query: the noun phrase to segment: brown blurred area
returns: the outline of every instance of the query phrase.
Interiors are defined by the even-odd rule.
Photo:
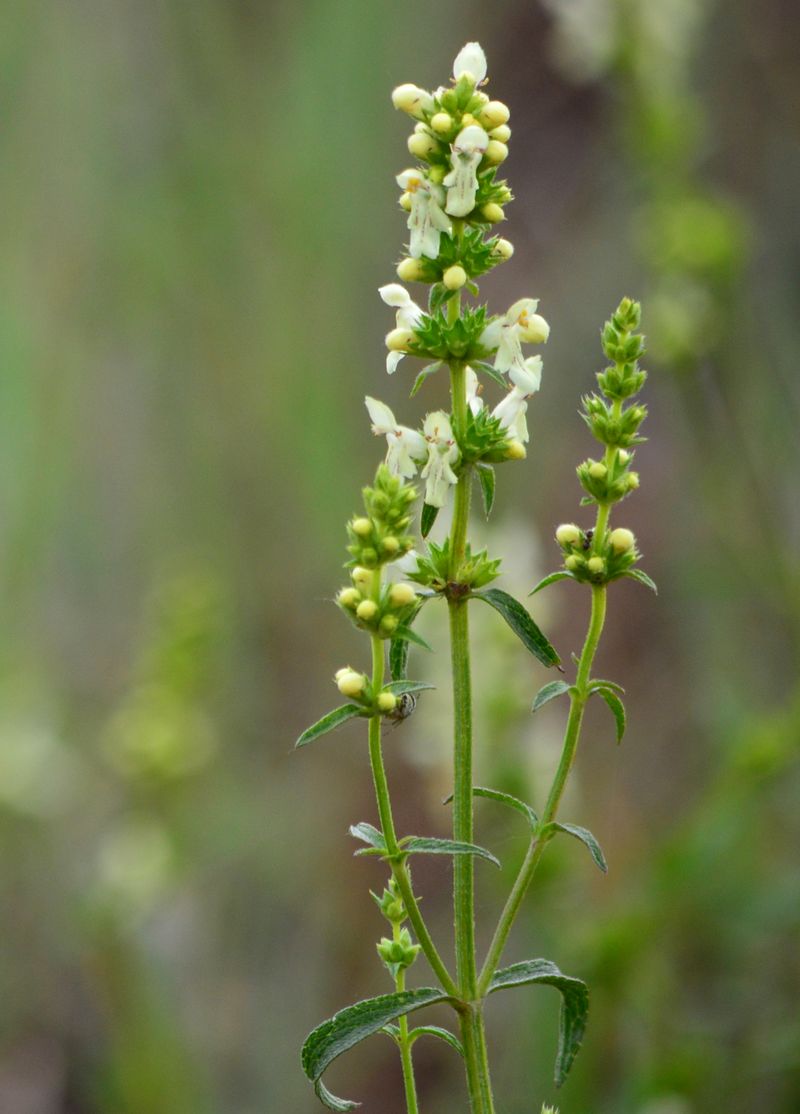
[[[501,0],[497,3],[335,2],[9,0],[0,19],[3,220],[0,232],[0,589],[0,895],[0,1111],[16,1114],[251,1114],[319,1108],[298,1064],[303,1036],[343,1004],[391,989],[373,948],[384,927],[367,891],[383,885],[381,865],[353,857],[348,824],[376,819],[363,732],[351,726],[294,755],[293,738],[337,701],[330,677],[341,664],[363,665],[363,643],[330,602],[343,577],[345,523],[380,457],[361,400],[374,393],[408,424],[446,401],[442,382],[409,401],[411,360],[387,380],[382,339],[392,320],[375,291],[393,278],[405,231],[393,176],[407,164],[408,119],[394,112],[388,94],[397,83],[444,84],[462,42],[478,38],[489,56],[490,92],[511,106],[512,260],[481,286],[492,312],[530,294],[551,324],[542,390],[531,405],[528,461],[501,469],[493,520],[474,524],[506,569],[500,586],[521,596],[559,561],[553,528],[582,515],[574,466],[593,450],[576,408],[602,364],[598,330],[623,294],[642,299],[648,344],[648,441],[636,455],[642,488],[617,514],[635,533],[660,594],[615,584],[597,671],[625,685],[630,727],[619,749],[604,709],[591,712],[564,816],[593,830],[611,865],[604,878],[577,847],[553,845],[508,945],[508,961],[545,955],[593,988],[586,1043],[561,1094],[551,1088],[558,996],[535,987],[493,999],[488,1018],[499,1113],[523,1114],[550,1100],[565,1114],[792,1114],[800,1109],[799,810],[798,346],[800,9],[788,0]],[[546,677],[491,614],[475,616],[478,779],[540,802],[564,724],[555,704],[530,717],[530,699]],[[432,607],[423,628],[437,653],[412,660],[441,686],[385,743],[399,829],[447,834],[448,750],[446,628]],[[384,1114],[404,1110],[393,1046],[375,1038],[331,1068],[331,1087]],[[479,942],[484,943],[523,850],[523,831],[481,801],[478,838],[503,860],[501,873],[479,865]],[[459,1065],[449,1048],[420,1041],[415,1054],[425,1114],[467,1108]],[[534,601],[534,613],[566,660],[584,637],[587,601],[575,585],[556,585]],[[449,866],[421,861],[414,878],[439,938],[450,938]]]

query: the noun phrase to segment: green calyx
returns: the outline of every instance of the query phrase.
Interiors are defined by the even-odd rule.
[[[371,891],[371,895],[383,915],[391,924],[401,925],[407,918],[407,914],[403,900],[394,877],[390,877],[386,887],[380,896]]]
[[[342,589],[337,596],[337,604],[352,620],[358,628],[382,638],[391,638],[413,615],[417,607],[416,597],[408,603],[399,600],[395,585],[390,584],[382,585],[376,594],[373,590],[369,571],[362,566],[356,566],[353,571],[353,585]]]
[[[351,558],[346,567],[374,569],[398,559],[413,547],[414,538],[406,531],[411,522],[411,507],[417,496],[417,489],[390,473],[383,463],[378,469],[373,488],[367,487],[362,490],[366,515],[354,517],[347,526],[350,543],[347,548]]]
[[[486,306],[465,307],[459,317],[452,321],[439,308],[433,314],[424,314],[413,331],[415,337],[409,346],[409,352],[416,356],[437,360],[470,362],[487,358],[492,354],[480,344],[480,337],[488,323]]]
[[[585,532],[581,530],[577,541],[560,545],[564,556],[564,566],[575,580],[592,584],[604,584],[625,575],[641,556],[635,545],[632,540],[629,547],[621,550],[613,544],[618,531],[606,531],[604,537],[598,540],[591,529]]]
[[[485,586],[499,576],[500,559],[491,559],[486,549],[473,554],[470,545],[466,543],[463,559],[454,576],[450,576],[450,539],[448,538],[440,545],[429,541],[427,554],[418,557],[417,571],[408,578],[440,594],[458,597],[467,595],[471,591]]]
[[[376,947],[379,956],[390,973],[392,977],[396,979],[398,974],[412,965],[420,952],[420,945],[414,944],[407,928],[400,928],[394,939],[382,938]]]

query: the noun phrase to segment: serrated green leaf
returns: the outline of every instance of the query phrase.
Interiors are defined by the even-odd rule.
[[[518,963],[496,972],[489,986],[489,993],[505,988],[533,983],[540,983],[555,986],[562,994],[559,1041],[555,1067],[555,1084],[559,1088],[566,1078],[582,1041],[586,1026],[589,1000],[588,989],[581,980],[565,975],[551,962],[542,958]]]
[[[420,523],[420,533],[423,538],[427,537],[434,524],[439,512],[439,508],[423,502]]]
[[[441,839],[433,837],[424,837],[410,836],[399,840],[399,846],[403,854],[421,854],[470,855],[485,859],[497,866],[501,865],[499,861],[491,852],[475,844],[447,839]]]
[[[399,680],[386,683],[382,689],[395,695],[402,695],[408,693],[413,693],[425,690],[431,690],[435,688],[433,685],[421,682],[406,680]]]
[[[488,518],[491,512],[494,502],[496,481],[494,469],[491,465],[483,463],[477,463],[476,472],[480,484],[486,517]]]
[[[452,1033],[448,1030],[438,1026],[420,1026],[410,1030],[408,1037],[410,1045],[421,1036],[427,1035],[439,1038],[451,1046],[460,1056],[464,1057],[464,1049],[460,1040]]]
[[[338,727],[349,720],[367,714],[365,709],[359,706],[348,704],[335,709],[328,713],[301,734],[294,744],[296,748],[304,746]]]
[[[553,699],[565,693],[569,692],[571,687],[567,682],[561,681],[554,681],[545,685],[539,690],[534,699],[532,705],[532,712],[536,712],[541,707]]]
[[[398,625],[392,636],[393,641],[403,641],[411,642],[427,650],[432,652],[432,648],[425,639],[408,626],[404,625]]]
[[[366,822],[359,822],[358,824],[350,826],[349,833],[355,838],[382,852],[386,852],[386,842],[382,833],[372,825]]]
[[[637,568],[633,568],[626,571],[622,576],[631,578],[648,587],[656,594],[658,594],[657,584],[642,570]]]
[[[427,378],[439,370],[442,366],[442,362],[438,361],[434,363],[426,366],[417,376],[409,396],[410,398],[414,397],[420,389]]]
[[[575,580],[574,575],[566,570],[558,570],[542,579],[531,591],[528,595],[534,595],[542,589],[553,583],[566,579],[570,579]]]
[[[624,705],[620,698],[614,692],[607,688],[597,688],[594,691],[603,698],[614,716],[616,725],[617,743],[621,743],[626,727],[626,715]]]
[[[489,589],[483,592],[473,593],[471,598],[483,600],[498,611],[529,651],[544,665],[548,667],[559,664],[561,659],[546,637],[537,626],[524,606],[507,593],[499,589]]]
[[[546,828],[563,832],[572,836],[581,841],[588,849],[595,863],[605,874],[608,870],[607,862],[597,840],[589,830],[579,826],[560,822],[552,822]]]
[[[448,995],[440,988],[421,988],[368,999],[345,1008],[313,1030],[304,1043],[301,1055],[303,1070],[314,1085],[317,1095],[328,1108],[338,1112],[352,1110],[357,1104],[338,1098],[330,1093],[321,1082],[321,1077],[333,1060],[368,1037],[380,1031],[389,1023],[427,1005],[447,1000]]]

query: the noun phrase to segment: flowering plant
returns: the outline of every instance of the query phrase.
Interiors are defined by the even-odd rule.
[[[541,957],[500,968],[505,944],[541,857],[553,838],[564,833],[585,844],[598,868],[607,870],[603,852],[589,830],[558,819],[559,806],[577,749],[585,706],[596,695],[610,707],[620,740],[626,725],[620,685],[591,677],[593,661],[605,619],[608,583],[624,576],[655,587],[637,565],[639,554],[631,530],[609,525],[611,507],[639,487],[632,465],[646,408],[633,400],[644,384],[639,304],[624,298],[602,331],[602,346],[610,364],[597,377],[600,392],[583,398],[583,419],[603,448],[602,459],[585,461],[576,469],[586,504],[597,507],[593,529],[566,522],[555,531],[564,566],[539,582],[531,594],[563,579],[589,587],[592,613],[573,683],[557,678],[533,697],[532,711],[561,696],[569,705],[561,757],[541,813],[515,796],[473,784],[472,694],[468,615],[471,602],[482,601],[497,611],[539,663],[564,671],[559,655],[522,603],[492,584],[500,574],[500,560],[472,549],[468,536],[472,481],[477,478],[487,517],[494,502],[496,465],[526,457],[528,400],[541,388],[542,355],[525,355],[524,345],[544,345],[550,332],[534,298],[520,298],[506,312],[492,316],[485,305],[462,305],[462,293],[478,296],[477,280],[514,253],[511,243],[493,233],[512,194],[496,170],[508,155],[509,109],[483,92],[488,67],[480,44],[468,43],[455,59],[451,84],[432,92],[406,84],[393,92],[394,105],[417,121],[407,147],[419,163],[396,176],[409,231],[408,255],[397,265],[397,278],[429,286],[427,309],[421,308],[401,283],[384,285],[379,296],[396,311],[395,327],[386,336],[388,373],[394,373],[406,355],[430,362],[416,375],[411,395],[444,366],[449,370],[451,409],[428,412],[419,431],[398,422],[389,406],[373,397],[365,399],[373,433],[386,439],[387,451],[372,486],[364,489],[364,511],[348,522],[350,583],[339,591],[336,603],[371,643],[371,670],[345,665],[334,678],[345,701],[299,736],[302,747],[350,720],[366,719],[379,826],[361,821],[350,832],[363,846],[355,853],[379,858],[390,872],[381,894],[371,895],[392,930],[376,946],[395,990],[346,1007],[311,1033],[303,1047],[302,1064],[323,1103],[338,1112],[357,1105],[332,1095],[321,1079],[332,1060],[372,1033],[388,1034],[400,1052],[408,1114],[419,1111],[412,1055],[413,1044],[422,1036],[443,1040],[463,1059],[472,1114],[494,1114],[483,1008],[487,995],[525,983],[555,986],[562,998],[555,1085],[564,1082],[584,1035],[589,1002],[586,985]],[[382,726],[408,717],[428,683],[408,679],[409,646],[429,648],[413,626],[421,608],[439,597],[447,603],[453,676],[453,749],[452,838],[397,834],[382,751]],[[529,829],[529,846],[480,966],[475,943],[474,860],[498,861],[474,840],[473,802],[476,795],[500,803],[520,815]],[[423,917],[408,862],[416,854],[449,855],[454,861],[455,970],[445,963]],[[418,531],[427,540],[441,509],[452,499],[452,523],[447,538],[417,549],[411,526],[418,490],[409,482],[418,474],[425,487]],[[434,1003],[448,1003],[456,1015],[458,1033],[433,1025],[409,1026],[409,1014]],[[407,989],[406,974],[421,953],[426,959],[437,985]],[[501,387],[505,394],[491,410],[482,397],[482,379]]]

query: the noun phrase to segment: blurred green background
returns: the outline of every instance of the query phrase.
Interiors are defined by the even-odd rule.
[[[3,219],[0,225],[0,582],[3,594],[0,689],[0,1110],[9,1114],[292,1114],[319,1109],[298,1065],[305,1033],[342,1004],[389,989],[373,949],[383,924],[366,891],[382,884],[380,866],[352,856],[347,824],[375,816],[363,737],[354,728],[292,755],[296,733],[335,703],[332,670],[363,655],[362,641],[328,602],[343,579],[344,522],[379,459],[361,399],[375,393],[408,421],[445,401],[438,382],[409,404],[410,368],[386,380],[382,336],[392,322],[375,289],[391,279],[405,231],[393,176],[407,164],[408,119],[392,111],[388,92],[397,83],[446,84],[455,51],[477,37],[489,55],[492,94],[511,105],[513,134],[507,173],[517,197],[504,230],[517,254],[482,287],[494,311],[522,295],[538,296],[552,328],[527,462],[502,469],[489,544],[506,557],[503,587],[522,594],[558,561],[553,527],[580,514],[574,465],[592,449],[575,407],[602,364],[597,330],[624,293],[642,298],[649,345],[649,441],[637,457],[643,487],[616,518],[634,529],[661,594],[615,584],[598,672],[627,686],[630,728],[620,749],[602,712],[592,710],[564,817],[592,828],[612,865],[606,879],[577,848],[554,844],[509,944],[508,961],[544,954],[593,987],[588,1039],[562,1095],[551,1090],[558,996],[540,989],[493,999],[489,1018],[499,1113],[526,1114],[556,1100],[563,1114],[793,1114],[800,1109],[800,771],[797,376],[800,143],[799,7],[790,0],[549,0],[528,3],[220,0],[7,0],[0,18]],[[561,709],[526,712],[543,676],[492,614],[475,616],[479,705],[477,779],[540,801],[562,730]],[[448,783],[446,690],[388,738],[387,754],[401,830],[445,834]],[[374,1039],[332,1068],[330,1086],[385,1114],[403,1110],[397,1061],[390,1042]],[[483,944],[524,847],[513,818],[480,804],[479,838],[505,861],[502,877],[478,866]],[[459,1066],[448,1048],[418,1044],[416,1060],[426,1113],[466,1107]],[[586,598],[571,585],[548,589],[534,611],[565,657],[581,644]],[[424,863],[415,872],[432,924],[449,933],[449,867]],[[438,653],[416,666],[446,681],[446,634],[433,608],[425,628]]]

